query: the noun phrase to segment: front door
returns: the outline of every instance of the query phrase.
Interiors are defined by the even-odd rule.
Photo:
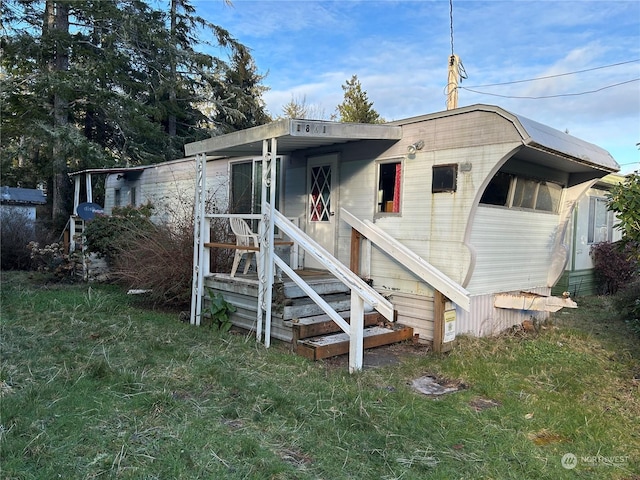
[[[337,218],[335,214],[338,207],[337,188],[338,184],[337,173],[337,154],[309,158],[307,165],[307,197],[306,230],[307,234],[333,255],[335,255],[336,229]],[[305,268],[325,268],[306,252],[304,263]]]

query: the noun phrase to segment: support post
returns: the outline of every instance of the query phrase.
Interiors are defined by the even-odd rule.
[[[267,171],[269,151],[269,144],[268,140],[263,140],[262,157],[261,198],[261,213],[262,217],[258,226],[259,248],[257,256],[258,292],[258,296],[256,320],[256,341],[261,343],[262,339],[264,318],[266,289],[266,258],[265,243],[267,226],[266,225],[266,201],[267,188],[265,178],[265,172]]]
[[[446,109],[449,110],[454,109],[458,107],[458,84],[460,76],[459,65],[459,57],[453,53],[449,58],[448,71],[447,100]]]
[[[86,197],[86,201],[89,203],[93,203],[92,192],[92,178],[91,173],[86,173],[85,176]]]
[[[357,275],[360,275],[360,245],[362,236],[354,227],[351,230],[350,259],[350,270]]]
[[[77,214],[77,208],[80,202],[79,200],[80,198],[80,187],[81,183],[80,175],[76,175],[74,179],[74,198],[73,215],[76,216]]]
[[[440,354],[443,350],[444,324],[444,317],[446,298],[442,293],[436,290],[434,293],[434,304],[433,308],[434,316],[433,341],[433,351]]]
[[[196,163],[196,180],[194,200],[194,227],[193,260],[192,289],[190,323],[193,325],[200,325],[202,306],[203,282],[203,267],[205,226],[206,222],[204,217],[205,211],[206,171],[206,156],[203,154],[198,154],[195,159]]]
[[[269,195],[268,204],[264,206],[262,212],[267,214],[265,246],[266,254],[266,260],[265,277],[266,275],[265,296],[266,311],[265,320],[265,347],[270,347],[271,333],[272,302],[274,275],[274,217],[276,190],[278,188],[277,181],[277,166],[276,168],[277,141],[276,137],[270,140],[269,165],[267,171],[263,170],[265,178],[264,185],[269,187],[268,190]],[[263,203],[266,196],[263,194]]]
[[[206,244],[210,243],[211,235],[211,220],[204,215],[204,222],[203,235],[201,241],[203,247],[203,251],[202,272],[203,277],[210,275],[210,253],[211,253],[209,248],[204,248]]]
[[[362,369],[363,365],[363,348],[364,314],[364,300],[354,292],[351,292],[351,300],[349,344],[349,372],[353,373]]]

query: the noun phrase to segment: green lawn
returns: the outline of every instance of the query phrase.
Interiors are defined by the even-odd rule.
[[[268,350],[243,333],[220,334],[208,327],[195,327],[179,322],[178,314],[146,310],[114,286],[47,284],[36,274],[2,272],[0,467],[2,479],[88,479],[92,478],[157,479],[199,478],[208,479],[530,479],[595,478],[632,479],[640,476],[640,343],[613,314],[606,298],[577,298],[580,308],[555,314],[554,324],[536,334],[503,336],[489,339],[460,338],[457,347],[449,354],[435,355],[409,345],[395,349],[403,354],[402,362],[348,375],[346,363],[334,360],[313,363],[291,354],[287,345],[277,343]],[[429,374],[463,385],[462,390],[435,399],[416,392],[410,385],[413,379]]]

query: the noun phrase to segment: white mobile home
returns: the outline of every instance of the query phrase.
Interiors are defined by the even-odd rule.
[[[237,320],[261,334],[264,313],[265,343],[270,336],[292,340],[286,319],[271,329],[271,299],[274,268],[288,277],[297,276],[295,272],[327,270],[340,278],[362,300],[388,318],[408,326],[423,340],[441,339],[443,314],[458,333],[489,335],[531,318],[541,319],[563,306],[575,305],[570,299],[550,297],[551,289],[564,272],[570,254],[565,234],[575,206],[598,179],[620,168],[606,150],[495,106],[475,105],[379,125],[370,125],[288,119],[186,145],[185,154],[196,162],[173,162],[142,170],[137,179],[124,177],[107,179],[107,212],[119,189],[121,202],[125,188],[135,188],[135,203],[144,203],[149,190],[175,181],[167,180],[180,165],[185,167],[184,188],[194,179],[189,192],[197,191],[196,221],[198,225],[193,297],[201,298],[203,282],[223,292],[232,303],[238,299],[238,290],[223,285],[241,285],[246,290],[256,283],[258,316],[236,315]],[[204,205],[206,197],[250,219],[261,221],[259,276],[254,280],[225,272],[206,272],[207,232]],[[289,240],[300,253],[284,261],[272,253],[277,240]],[[350,327],[330,312],[331,318],[346,332]],[[247,308],[246,296],[236,302],[240,311]],[[351,312],[358,309],[358,302],[350,302]],[[356,357],[361,343],[349,351]]]
[[[380,125],[362,125],[285,119],[259,127],[187,145],[187,155],[216,155],[226,164],[246,157],[261,158],[264,140],[277,139],[274,154],[283,157],[278,179],[281,185],[280,198],[275,208],[288,218],[296,219],[302,230],[345,265],[352,265],[351,228],[362,230],[361,222],[386,235],[432,266],[438,275],[469,293],[470,309],[457,308],[457,331],[481,335],[492,334],[531,317],[542,318],[564,302],[549,297],[551,289],[562,274],[569,256],[564,234],[576,203],[598,179],[619,169],[614,159],[603,149],[562,132],[494,106],[476,105]],[[422,339],[433,337],[434,286],[401,263],[397,257],[374,243],[360,253],[358,272],[393,303],[399,321],[414,327]],[[314,257],[305,253],[300,264],[306,268],[324,268]]]

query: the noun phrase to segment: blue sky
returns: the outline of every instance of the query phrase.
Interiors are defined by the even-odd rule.
[[[468,78],[463,80],[459,94],[459,106],[479,103],[494,104],[594,143],[608,150],[621,165],[623,174],[640,169],[640,151],[636,145],[640,140],[640,1],[599,1],[467,1],[453,0],[453,45],[463,64]],[[191,0],[199,15],[224,28],[250,48],[259,72],[267,76],[262,83],[271,89],[263,95],[271,116],[282,115],[282,107],[292,99],[305,101],[317,118],[329,119],[343,99],[342,85],[355,73],[377,112],[388,121],[445,110],[448,57],[451,53],[450,5],[448,0],[234,0],[232,6],[226,6],[222,0]],[[542,80],[495,86],[486,85],[519,81],[585,70],[589,71]]]

